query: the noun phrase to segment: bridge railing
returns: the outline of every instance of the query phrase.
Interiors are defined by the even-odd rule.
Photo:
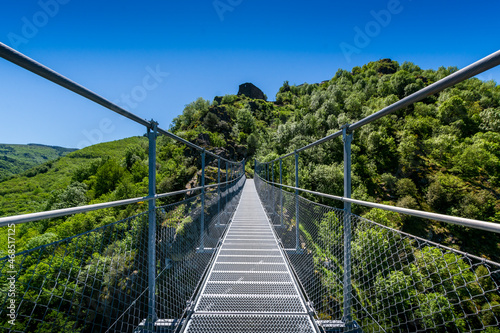
[[[14,261],[8,256],[0,259],[0,283],[7,287],[12,275],[15,279],[14,297],[9,296],[8,290],[2,289],[0,295],[0,326],[7,331],[18,332],[77,332],[134,332],[148,316],[148,212],[139,214],[63,240],[44,245],[16,254]],[[190,299],[210,260],[213,253],[206,248],[215,248],[229,220],[236,209],[244,179],[240,177],[238,181],[221,187],[220,192],[214,187],[206,193],[205,216],[205,229],[201,231],[201,192],[176,203],[156,208],[155,262],[156,314],[158,319],[181,319],[187,306],[186,301]],[[9,325],[9,303],[13,299],[15,306],[15,325]],[[173,329],[181,321],[168,323]],[[205,251],[198,249],[204,239]],[[223,205],[219,213],[218,208],[219,202]],[[15,262],[14,269],[9,265]]]
[[[260,197],[279,237],[290,261],[320,320],[343,320],[344,310],[344,284],[345,266],[344,220],[349,217],[352,235],[351,250],[352,317],[365,332],[411,332],[415,331],[446,332],[494,331],[500,324],[500,264],[417,237],[382,224],[400,218],[399,213],[374,208],[373,215],[379,223],[339,209],[316,203],[299,196],[299,248],[296,250],[296,198],[294,193],[289,192],[256,177],[256,186]]]
[[[158,127],[158,122],[143,119],[0,42],[0,57],[28,70],[146,127],[149,141],[149,156],[148,195],[143,197],[37,213],[0,218],[0,228],[14,240],[15,235],[9,233],[19,224],[143,202],[147,202],[147,212],[73,237],[16,254],[14,249],[8,248],[9,256],[0,259],[0,326],[8,332],[83,331],[130,331],[146,318],[139,329],[153,333],[159,320],[181,317],[163,317],[187,308],[186,300],[200,276],[204,263],[209,259],[227,219],[234,210],[235,202],[244,181],[245,161],[233,162]],[[199,187],[192,189],[162,194],[156,194],[156,140],[160,133],[199,152],[201,161],[201,174]],[[188,194],[193,196],[179,203],[164,207],[157,207],[156,200],[169,196]],[[217,183],[206,184],[205,173],[208,167],[217,168]],[[180,252],[173,258],[169,258],[166,252],[169,246]],[[164,220],[171,210],[175,212],[173,217]],[[197,256],[193,257],[192,247],[196,250]],[[225,175],[220,174],[225,166]],[[174,226],[172,219],[179,224]],[[119,311],[125,311],[119,316]]]
[[[357,306],[366,307],[366,302],[374,302],[359,296],[353,277],[357,268],[350,265],[361,265],[362,261],[356,262],[353,257],[356,250],[354,246],[356,241],[358,225],[366,224],[366,220],[352,214],[351,209],[352,203],[380,209],[385,213],[392,212],[451,223],[492,232],[495,238],[500,231],[500,225],[492,223],[384,205],[351,199],[351,146],[353,131],[380,118],[397,111],[500,64],[500,50],[416,92],[353,124],[346,124],[338,131],[272,161],[262,162],[255,161],[255,171],[260,197],[266,204],[268,213],[273,223],[283,229],[276,229],[290,255],[304,255],[315,249],[324,255],[325,260],[339,262],[343,276],[334,275],[343,288],[338,289],[338,283],[333,290],[342,292],[342,296],[327,293],[331,299],[342,299],[341,316],[337,313],[332,318],[343,320],[348,328],[353,326],[353,320],[360,321],[362,317],[358,313],[354,319],[351,311]],[[300,153],[339,137],[343,139],[344,167],[344,193],[342,197],[310,191],[299,187],[299,159]],[[464,304],[464,297],[457,303],[458,297],[447,298],[456,311],[463,313],[453,317],[454,322],[462,331],[462,318],[482,318],[480,322],[469,323],[465,320],[465,326],[472,330],[478,330],[495,327],[499,322],[498,292],[490,293],[487,287],[484,292],[470,293],[470,299],[488,294],[487,299],[482,305],[485,309],[469,306],[461,310],[457,308],[457,304]],[[437,293],[433,295],[423,296],[419,294],[411,309],[420,311],[422,317],[417,320],[399,308],[387,307],[394,313],[402,313],[409,318],[403,323],[409,323],[407,329],[427,329],[427,326],[447,330],[448,319],[443,319],[443,323],[427,321],[425,313],[446,307],[445,301]],[[499,287],[498,264],[490,261],[491,268],[487,267],[484,260],[474,257],[477,262],[468,262],[469,268],[453,272],[448,280],[454,278],[459,279],[462,273],[466,276],[471,276],[466,272],[472,272],[475,283],[486,280],[492,281],[494,287]],[[323,220],[336,226],[337,230],[341,230],[342,252],[338,249],[328,255],[324,247],[319,246],[315,237]],[[302,212],[305,199],[300,196],[301,191],[311,195],[325,197],[343,202],[343,209],[322,213],[323,210],[334,209],[326,206],[311,206]],[[402,244],[420,244],[413,248],[422,248],[422,251],[414,251],[413,257],[419,258],[438,254],[437,250],[428,255],[426,251],[430,242],[408,235],[402,236],[395,230],[391,230],[392,234],[405,239]],[[405,331],[404,325],[379,322],[378,318],[377,325],[367,324],[374,331],[400,330]],[[402,277],[396,274],[406,274],[401,264],[401,269],[393,276],[386,271],[381,273],[383,278],[388,278],[398,282]],[[282,174],[285,167],[291,174],[289,178],[295,182],[295,186],[283,185]],[[302,214],[310,214],[310,219],[314,220],[315,226],[309,230],[303,225]],[[472,256],[463,253],[463,261],[455,260],[457,266],[463,267],[462,262],[467,262]],[[430,297],[426,307],[419,307],[422,297]],[[338,241],[339,233],[331,229],[332,242]],[[312,239],[311,247],[307,251],[303,242],[308,239]],[[320,283],[312,288],[317,291],[308,291],[313,294],[325,286]],[[373,237],[374,231],[366,231],[364,237]],[[392,298],[387,296],[387,303],[398,299],[394,294]],[[449,257],[445,252],[441,252],[446,264]],[[379,261],[387,261],[391,258],[382,256]],[[294,194],[284,191],[284,187],[293,190]],[[284,225],[287,218],[291,220],[293,224]],[[386,231],[378,241],[383,243]],[[274,178],[279,167],[279,180]],[[424,281],[427,283],[436,283],[433,279]],[[435,277],[437,273],[429,273],[429,277]],[[365,252],[365,258],[370,258],[369,252]],[[376,303],[379,309],[384,307],[380,303]],[[455,295],[461,285],[456,286]],[[466,287],[471,280],[462,284]],[[400,253],[396,248],[394,256]],[[374,290],[368,289],[363,295]],[[370,287],[376,290],[377,284]],[[434,302],[430,301],[433,297],[437,298]],[[379,287],[385,287],[381,281]],[[289,157],[295,161],[285,160]],[[446,248],[437,246],[440,250]],[[440,261],[435,259],[436,265]],[[405,269],[413,267],[407,265]],[[452,295],[451,291],[445,295]],[[444,265],[452,266],[452,263]],[[370,312],[365,312],[370,316]]]

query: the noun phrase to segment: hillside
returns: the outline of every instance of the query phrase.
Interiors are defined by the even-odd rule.
[[[473,78],[356,131],[353,143],[353,198],[500,223],[500,87],[493,82],[484,82]],[[247,174],[253,175],[253,159],[268,161],[336,131],[344,124],[354,122],[454,72],[457,68],[441,68],[437,70],[423,70],[411,63],[400,64],[387,58],[348,71],[340,69],[331,80],[316,84],[291,85],[287,82],[281,87],[274,103],[244,96],[228,95],[207,101],[200,98],[186,106],[182,114],[175,118],[170,129],[179,136],[233,160],[247,159]],[[0,216],[4,216],[144,195],[147,191],[147,140],[141,136],[89,147],[31,169],[0,184]],[[354,212],[390,226],[498,261],[499,237],[459,227],[396,215],[387,216],[355,205]],[[300,187],[342,196],[343,176],[342,143],[340,138],[300,154]],[[196,180],[200,165],[199,154],[160,136],[157,149],[157,192],[162,193],[185,188],[188,183]],[[58,239],[131,214],[145,208],[134,205],[122,211],[116,210],[87,214],[84,222],[75,217],[62,221],[49,223],[38,229],[26,225],[19,244],[27,244],[31,238],[50,232]],[[284,183],[293,184],[293,162],[291,158],[284,161]],[[338,202],[309,197],[330,205],[341,206]],[[207,157],[207,166],[215,163]]]
[[[106,201],[105,197],[99,198],[87,190],[93,190],[90,181],[80,183],[77,179],[83,180],[81,175],[85,170],[105,163],[102,161],[119,161],[127,154],[123,147],[131,147],[145,143],[147,148],[147,139],[135,137],[96,145],[72,152],[63,157],[41,164],[18,175],[14,175],[7,180],[0,182],[0,216],[7,216],[81,205],[94,201]],[[42,221],[45,223],[29,223],[19,227],[18,238],[20,249],[24,249],[26,244],[37,236],[45,233],[50,226],[49,221]],[[47,240],[61,239],[67,233],[54,235]],[[0,243],[5,244],[2,240],[6,233],[0,236]],[[0,257],[5,249],[0,248]],[[60,218],[51,223],[61,222]],[[110,178],[117,179],[118,174]]]
[[[4,180],[15,174],[18,174],[38,165],[54,160],[76,150],[76,149],[65,148],[54,146],[50,146],[35,144],[22,145],[6,144],[0,144],[0,181]]]
[[[353,198],[500,223],[500,87],[492,81],[485,82],[472,78],[396,113],[364,127],[354,133],[353,150]],[[414,64],[406,62],[400,65],[388,58],[348,70],[339,69],[331,80],[316,84],[291,85],[286,81],[277,94],[275,103],[250,99],[243,96],[228,95],[210,102],[200,99],[187,106],[183,114],[174,120],[172,128],[176,133],[189,139],[197,138],[201,133],[211,139],[211,145],[224,145],[231,142],[245,147],[248,160],[270,161],[336,131],[344,124],[353,123],[454,72],[457,68],[441,68],[437,70],[423,70]],[[362,215],[369,214],[376,221],[449,246],[499,260],[500,241],[497,236],[465,228],[396,215],[389,219],[356,204],[353,212]],[[343,194],[343,157],[342,142],[339,138],[300,154],[300,186],[311,190],[338,195]],[[293,157],[284,160],[284,181],[293,186]],[[310,196],[310,199],[341,207],[340,203]],[[253,163],[248,163],[247,168],[253,168]]]
[[[132,137],[125,139],[94,145],[71,153],[56,160],[42,164],[0,183],[0,216],[8,216],[117,200],[148,195],[148,140],[144,137]],[[19,251],[74,235],[144,211],[148,208],[143,204],[137,204],[118,209],[107,209],[68,217],[29,223],[18,226],[16,234],[16,247]],[[162,193],[183,189],[189,181],[194,179],[200,164],[199,159],[191,150],[177,144],[165,137],[159,137],[157,148],[157,190]],[[6,244],[7,233],[0,233],[0,244]],[[167,203],[177,198],[160,199],[160,203]],[[0,247],[0,257],[6,253],[6,248]]]
[[[106,157],[119,159],[123,157],[122,145],[129,145],[141,140],[137,138],[131,138],[129,139],[105,143],[96,145],[72,152],[63,157],[50,161],[41,164],[9,179],[1,182],[0,193],[0,216],[4,216],[34,212],[44,210],[51,195],[56,191],[61,190],[70,185],[72,179],[76,171],[84,165],[90,164],[96,160]]]

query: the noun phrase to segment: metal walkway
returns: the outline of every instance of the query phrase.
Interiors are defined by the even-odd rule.
[[[236,212],[197,299],[192,316],[187,324],[185,332],[193,333],[228,332],[275,332],[300,333],[317,332],[306,309],[306,305],[293,276],[257,194],[253,180],[247,180]]]

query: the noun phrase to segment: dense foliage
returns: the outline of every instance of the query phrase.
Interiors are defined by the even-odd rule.
[[[383,118],[354,132],[353,151],[353,198],[500,223],[500,160],[500,87],[492,81],[484,82],[473,77],[394,114]],[[331,80],[320,84],[303,84],[296,87],[285,82],[278,92],[275,103],[229,95],[217,99],[212,104],[201,99],[187,106],[183,114],[174,120],[172,130],[190,140],[203,133],[207,134],[212,144],[234,142],[232,146],[245,145],[248,160],[270,161],[338,130],[343,125],[353,123],[454,72],[456,68],[440,68],[436,70],[423,70],[411,62],[400,64],[387,58],[348,71],[340,69]],[[308,189],[336,195],[343,195],[343,156],[342,143],[340,137],[302,153],[300,159],[300,186]],[[499,238],[484,233],[439,223],[429,223],[406,217],[398,227],[413,234],[498,260]],[[284,160],[284,180],[293,185],[293,157]],[[353,210],[360,215],[368,211],[356,205]],[[275,165],[275,180],[279,176]],[[248,170],[254,166],[248,163]]]
[[[0,216],[6,216],[54,209],[58,209],[136,197],[147,196],[148,186],[148,140],[142,136],[95,145],[71,153],[54,161],[45,163],[0,183]],[[85,214],[24,224],[17,227],[16,238],[16,249],[20,251],[78,234],[132,215],[147,209],[146,204],[136,204],[120,208],[99,210]],[[184,188],[186,184],[197,173],[196,160],[190,156],[192,152],[164,137],[159,137],[157,149],[157,179],[158,189],[162,193]],[[0,234],[0,244],[6,244],[7,233]],[[0,257],[7,253],[4,246],[0,250]]]

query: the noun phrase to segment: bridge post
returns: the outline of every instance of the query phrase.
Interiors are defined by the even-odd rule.
[[[148,201],[148,315],[146,327],[146,332],[154,332],[154,325],[157,319],[156,312],[156,301],[155,297],[156,277],[156,203],[154,199]],[[151,120],[152,128],[148,128],[149,150],[149,156],[148,195],[150,198],[156,196],[156,149],[157,127],[157,123]]]
[[[298,189],[296,189],[295,191],[295,195],[296,215],[296,251],[298,252],[300,249],[300,240],[299,235],[300,237],[299,222],[299,193]],[[299,169],[298,171],[299,163],[299,154],[296,150],[295,153],[295,187],[299,188]]]
[[[217,226],[220,226],[220,218],[221,220],[220,213],[220,203],[221,199],[220,182],[220,163],[221,161],[219,156],[218,161],[218,172],[217,179],[218,185],[217,189],[218,191],[218,213]]]
[[[232,204],[233,188],[233,182],[232,184],[233,178],[233,166],[231,162],[229,165],[229,178],[231,183],[230,184],[230,204]]]
[[[204,250],[204,220],[205,198],[205,149],[203,149],[201,155],[201,185],[202,189],[201,202],[200,228],[200,244],[199,248],[201,252]]]
[[[271,195],[271,188],[269,183],[268,182],[267,185],[267,203],[268,207],[270,207]],[[267,175],[266,178],[267,182],[271,181],[270,180],[270,164],[268,161],[266,164]]]
[[[258,176],[257,165],[257,161],[258,160],[254,159],[254,180],[256,177],[257,174]]]
[[[280,174],[279,178],[280,186],[280,226],[283,227],[283,205],[282,180],[282,160],[280,157],[279,162]]]
[[[271,211],[273,217],[272,218],[274,221],[275,211],[275,206],[274,185],[273,185],[270,187],[272,190],[271,194],[272,198],[272,202]],[[272,183],[274,183],[274,161],[272,161],[271,166],[271,179]]]
[[[226,178],[225,176],[226,182],[226,188],[225,203],[225,207],[224,209],[226,213],[228,208],[227,206],[228,200],[228,198],[230,185],[229,182],[228,184],[229,180],[228,174],[229,176],[228,169],[228,163],[226,160]]]
[[[352,326],[351,302],[352,300],[351,291],[352,287],[351,280],[351,242],[352,238],[351,223],[351,203],[344,202],[344,256],[343,297],[343,310],[344,308],[343,319],[345,324],[348,329]],[[342,127],[344,152],[344,198],[351,198],[351,145],[353,137],[353,134],[348,132],[349,128],[348,124]]]

